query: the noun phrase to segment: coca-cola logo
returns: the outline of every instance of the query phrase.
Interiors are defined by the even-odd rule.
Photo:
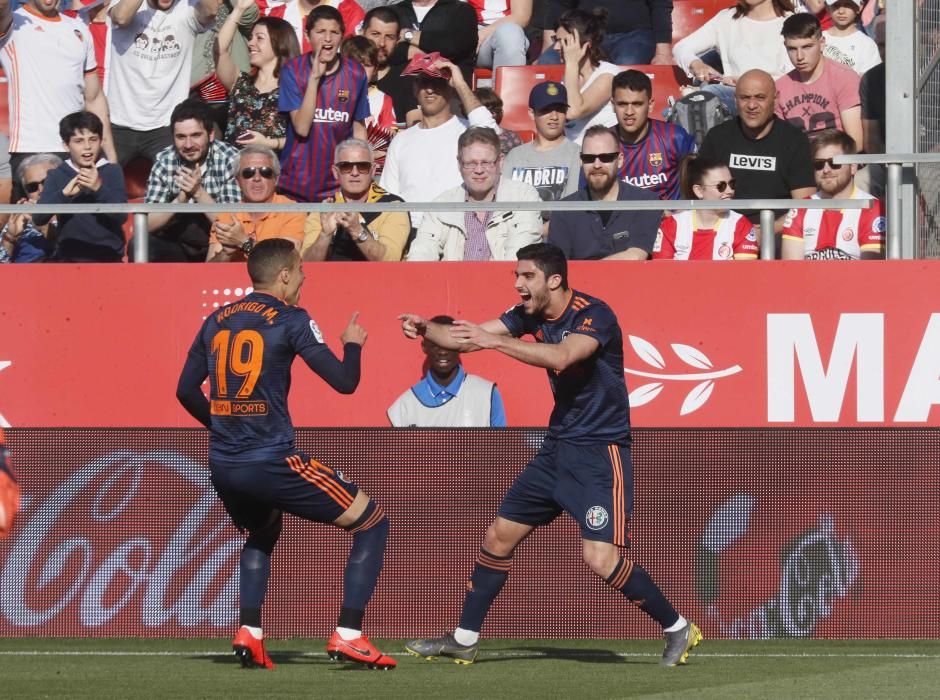
[[[137,452],[118,449],[77,469],[42,497],[26,493],[33,505],[22,511],[0,573],[0,627],[30,628],[56,623],[100,629],[112,624],[127,628],[155,628],[170,624],[188,628],[199,626],[228,627],[237,618],[237,559],[242,543],[228,524],[210,482],[208,469],[176,451]]]
[[[743,591],[719,591],[722,558],[747,534],[756,499],[748,494],[735,494],[718,506],[712,514],[698,545],[695,570],[696,590],[700,601],[723,636],[734,639],[798,638],[811,636],[819,623],[831,616],[836,602],[847,595],[858,579],[859,563],[851,541],[837,538],[833,518],[827,514],[820,514],[817,526],[806,530],[794,537],[779,550],[779,582],[776,593],[762,603],[754,605],[744,612],[729,616],[722,612],[721,597],[732,598]],[[771,563],[765,562],[766,568],[772,570]]]

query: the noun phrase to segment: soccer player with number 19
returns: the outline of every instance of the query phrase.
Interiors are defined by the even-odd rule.
[[[581,528],[584,559],[593,572],[662,626],[666,641],[661,666],[685,664],[690,650],[703,639],[698,626],[679,615],[642,566],[622,556],[618,548],[627,546],[628,519],[632,508],[632,475],[628,395],[623,374],[623,335],[615,315],[604,301],[567,287],[567,262],[561,249],[546,243],[536,243],[518,250],[514,285],[522,300],[499,318],[479,325],[459,320],[451,326],[436,324],[412,313],[400,316],[404,335],[412,339],[423,337],[439,346],[464,352],[493,349],[528,365],[545,368],[556,401],[544,444],[510,488],[488,530],[468,584],[458,628],[440,637],[410,641],[404,647],[412,654],[426,658],[447,657],[466,665],[475,661],[480,631],[488,610],[508,578],[514,550],[536,527],[547,524],[565,510]],[[534,343],[519,340],[525,333],[534,336]]]
[[[343,475],[296,449],[287,403],[293,359],[299,354],[309,367],[340,393],[353,394],[359,383],[361,349],[367,335],[354,314],[343,333],[344,355],[340,361],[325,344],[317,324],[297,304],[304,279],[300,256],[291,240],[270,238],[257,244],[248,257],[248,272],[255,290],[240,300],[217,309],[205,321],[190,350],[178,384],[177,397],[187,411],[210,430],[209,463],[212,483],[235,525],[248,535],[240,556],[240,627],[232,646],[245,667],[274,668],[262,642],[261,611],[270,572],[271,555],[281,532],[283,511],[313,522],[330,523],[354,535],[344,574],[343,599],[337,627],[326,649],[332,659],[356,662],[378,669],[394,668],[397,662],[378,651],[362,633],[364,613],[382,568],[389,523],[381,508]],[[210,400],[202,393],[201,385],[208,375],[210,382]]]

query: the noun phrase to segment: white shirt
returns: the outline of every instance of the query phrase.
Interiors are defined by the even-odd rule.
[[[460,136],[469,126],[485,126],[499,130],[490,112],[482,106],[473,110],[469,116],[469,123],[455,116],[440,126],[429,129],[423,128],[418,124],[400,132],[391,140],[380,182],[382,188],[406,201],[429,202],[445,191],[461,185],[463,181],[457,161],[457,143]],[[411,212],[412,225],[418,227],[424,212]]]
[[[618,122],[610,100],[605,100],[601,108],[593,114],[570,121],[566,124],[565,131],[567,138],[580,145],[583,139],[584,132],[593,125],[598,124],[605,126],[614,126]],[[618,66],[611,63],[602,61],[585,82],[580,91],[582,95],[586,92],[592,83],[604,74],[617,75],[623,70]]]
[[[674,46],[673,53],[677,64],[691,77],[690,63],[709,50],[717,49],[721,57],[724,75],[738,77],[749,70],[756,69],[764,70],[776,79],[793,69],[785,48],[781,32],[785,17],[779,17],[766,21],[757,21],[744,17],[733,19],[735,8],[729,8],[719,12],[704,25]]]
[[[10,151],[16,153],[60,152],[63,148],[58,131],[59,121],[68,114],[85,109],[85,75],[97,69],[91,33],[81,20],[60,14],[53,18],[47,18],[24,6],[13,12],[12,25],[0,40],[0,63],[8,79],[8,95],[10,122]]]
[[[882,62],[876,42],[863,32],[857,31],[850,35],[842,37],[830,35],[828,32],[824,33],[825,41],[823,55],[828,58],[844,65],[860,75]]]
[[[167,126],[174,107],[187,98],[189,93],[193,48],[197,34],[209,29],[199,24],[195,10],[196,0],[179,0],[166,12],[154,9],[145,0],[127,27],[111,26],[110,41],[106,55],[106,83],[105,92],[109,101],[112,123],[137,130],[149,130]]]

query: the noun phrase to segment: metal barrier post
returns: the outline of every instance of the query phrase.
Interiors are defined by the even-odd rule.
[[[134,261],[137,263],[147,263],[149,260],[149,242],[148,215],[145,213],[135,213],[133,216],[133,243]]]
[[[775,216],[773,210],[763,209],[760,212],[760,226],[761,230],[760,239],[760,260],[774,260],[776,256],[776,244],[774,228],[775,224]]]
[[[887,258],[894,260],[902,259],[902,227],[903,221],[901,195],[902,175],[902,163],[887,163],[886,201],[886,218],[887,222],[886,231],[887,238],[886,245]]]

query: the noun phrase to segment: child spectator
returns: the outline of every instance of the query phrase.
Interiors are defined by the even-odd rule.
[[[495,91],[489,88],[477,88],[474,93],[481,104],[488,109],[498,126],[503,118],[504,110],[503,101]],[[506,156],[510,150],[522,144],[523,142],[519,134],[514,131],[504,129],[500,129],[499,136],[502,156]]]
[[[845,65],[860,75],[882,62],[876,42],[859,28],[858,20],[863,0],[827,0],[829,11],[833,21],[833,26],[824,32],[825,39],[824,52],[825,57]]]
[[[378,89],[375,83],[378,69],[378,49],[374,43],[365,37],[357,35],[345,39],[340,47],[342,56],[359,62],[365,70],[369,85],[368,94],[370,113],[370,117],[366,119],[367,126],[374,124],[380,127],[390,129],[394,128],[396,121],[393,102],[390,96]]]
[[[69,154],[69,159],[58,167],[48,172],[38,204],[101,204],[128,203],[122,169],[102,157],[103,124],[95,113],[83,111],[70,114],[61,120],[59,129],[62,142]],[[62,262],[121,262],[124,255],[125,243],[123,228],[127,215],[115,213],[92,214],[58,214],[58,239],[53,256],[54,260]],[[44,226],[53,218],[52,214],[34,214],[32,218],[35,226]]]

